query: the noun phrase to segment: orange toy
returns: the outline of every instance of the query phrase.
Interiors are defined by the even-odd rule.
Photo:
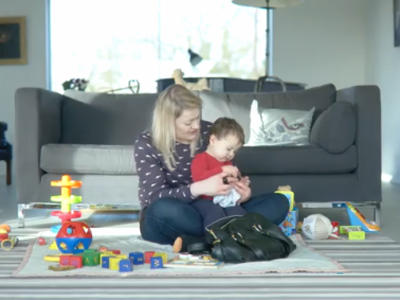
[[[74,188],[80,188],[83,182],[70,179],[72,178],[68,175],[63,175],[61,179],[62,180],[55,181],[51,181],[51,186],[57,187],[61,187],[61,195],[53,196],[51,196],[51,201],[57,202],[61,202],[61,211],[67,213],[71,212],[71,204],[78,203],[82,202],[82,197],[80,196],[72,195],[71,193],[71,189]]]
[[[9,233],[11,230],[9,225],[7,224],[1,224],[0,227],[0,231],[4,231],[3,230],[7,233]]]
[[[3,249],[8,251],[15,247],[16,243],[17,245],[18,239],[15,237],[12,238],[8,236],[11,230],[9,225],[5,224],[1,224],[0,227],[0,247]]]

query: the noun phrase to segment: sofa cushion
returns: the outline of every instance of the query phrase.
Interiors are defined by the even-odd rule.
[[[198,94],[202,100],[202,118],[207,121],[213,122],[220,117],[225,116],[232,117],[227,100],[226,94],[222,93],[216,93],[209,91],[205,90]]]
[[[139,133],[151,126],[152,113],[157,94],[119,94],[91,93],[75,91],[69,91],[63,102],[62,111],[62,143],[71,144],[94,144],[117,145],[125,145],[132,144]]]
[[[281,174],[323,174],[346,173],[354,171],[357,166],[357,154],[356,147],[352,146],[344,152],[340,154],[330,154],[320,147],[309,145],[300,147],[294,146],[245,146],[240,149],[235,158],[235,162],[244,175]]]
[[[207,91],[200,91],[199,95],[203,101],[203,119],[213,122],[217,117],[225,116],[233,118],[243,127],[245,135],[245,141],[248,142],[250,134],[250,110],[253,99],[258,99],[260,109],[274,108],[285,109],[308,110],[315,106],[314,121],[317,116],[334,102],[336,97],[336,90],[333,84],[328,84],[304,90],[282,92],[241,93],[228,93],[224,94]]]
[[[41,151],[40,164],[40,168],[48,173],[55,173],[60,174],[64,173],[79,174],[108,174],[119,175],[136,174],[136,168],[134,160],[134,150],[132,145],[128,146],[124,145],[89,145],[67,144],[47,144],[42,146]]]
[[[347,102],[336,102],[320,115],[312,127],[310,139],[311,143],[318,145],[330,153],[342,153],[351,146],[354,142],[356,134],[356,124],[355,113],[352,104]]]
[[[253,100],[250,111],[250,136],[247,145],[257,146],[258,145],[299,145],[297,146],[309,144],[309,136],[313,115],[315,109],[314,107],[308,111],[302,110],[283,109],[271,108],[259,110],[257,100]]]

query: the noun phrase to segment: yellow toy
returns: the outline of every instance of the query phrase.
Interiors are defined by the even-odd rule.
[[[173,72],[172,76],[174,80],[175,84],[179,84],[184,86],[188,89],[194,91],[209,90],[208,84],[206,78],[202,78],[200,79],[196,82],[188,82],[183,79],[183,74],[185,74],[181,71],[183,70],[177,69]]]
[[[275,193],[277,193],[285,195],[289,202],[289,211],[287,216],[285,219],[279,226],[284,233],[288,236],[289,236],[296,232],[296,226],[298,217],[297,210],[294,206],[295,206],[294,196],[294,192],[291,190],[291,186],[290,185],[287,185],[283,186],[279,186]]]
[[[346,202],[346,206],[348,215],[349,216],[350,224],[354,226],[361,226],[361,229],[366,232],[376,232],[381,230],[381,228],[376,224],[372,221],[368,221],[365,217],[358,209],[348,202]]]
[[[0,246],[3,250],[7,250],[8,251],[12,249],[16,246],[18,242],[18,238],[14,237],[9,237],[9,234],[11,230],[9,225],[5,224],[1,224],[3,225],[0,225]]]
[[[65,213],[69,213],[71,210],[71,204],[79,203],[83,200],[81,196],[72,195],[71,193],[71,189],[74,188],[80,188],[83,182],[79,181],[71,180],[71,177],[68,175],[63,175],[61,179],[62,180],[55,181],[51,181],[51,186],[56,187],[61,187],[61,195],[51,196],[51,201],[57,202],[61,202],[61,212]]]
[[[275,193],[279,193],[284,195],[288,198],[289,204],[289,212],[292,211],[293,211],[295,203],[294,198],[294,193],[292,190],[290,185],[286,185],[284,186],[278,186],[277,191],[276,189]]]

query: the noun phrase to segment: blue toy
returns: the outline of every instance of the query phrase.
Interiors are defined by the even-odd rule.
[[[107,256],[103,256],[102,259],[101,264],[102,268],[104,268],[108,269],[109,267],[109,258],[111,257]]]
[[[62,225],[57,235],[55,240],[58,248],[62,253],[71,253],[75,254],[80,253],[89,248],[92,241],[92,235],[89,227],[86,223],[82,222],[77,222],[65,221]]]
[[[356,208],[348,202],[346,202],[346,206],[347,212],[349,217],[350,225],[355,226],[361,226],[361,229],[366,232],[376,232],[381,230],[379,226],[370,221],[366,220],[365,216]]]
[[[154,269],[163,268],[163,264],[162,257],[158,256],[154,257],[151,257],[150,261],[150,265],[151,269]]]
[[[286,236],[289,236],[296,233],[296,226],[298,218],[298,212],[297,208],[292,209],[294,210],[288,212],[288,214],[282,223],[280,224],[279,225],[280,228]]]
[[[295,205],[294,198],[294,194],[295,193],[290,190],[278,190],[274,193],[279,193],[285,195],[289,202],[289,211],[287,216],[286,217],[279,226],[285,235],[289,236],[295,233],[296,233],[296,228],[298,217],[298,211],[296,207],[293,205]]]
[[[133,265],[129,259],[121,259],[119,263],[119,272],[132,272],[133,270]]]
[[[144,264],[144,254],[141,252],[133,252],[129,253],[129,258],[134,265],[137,265]]]

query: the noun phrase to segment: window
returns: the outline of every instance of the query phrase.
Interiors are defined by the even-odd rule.
[[[53,0],[50,7],[51,37],[51,80],[52,90],[62,91],[62,83],[72,78],[83,78],[89,80],[87,91],[105,91],[128,86],[128,81],[134,79],[140,82],[142,92],[156,92],[156,79],[170,78],[175,69],[181,69],[187,77],[211,77],[216,76],[246,78],[256,78],[264,73],[265,59],[265,10],[234,5],[230,0],[213,0],[193,1],[171,0],[167,1],[155,0],[138,1],[126,0]],[[204,57],[202,61],[194,67],[189,63],[188,48]]]

